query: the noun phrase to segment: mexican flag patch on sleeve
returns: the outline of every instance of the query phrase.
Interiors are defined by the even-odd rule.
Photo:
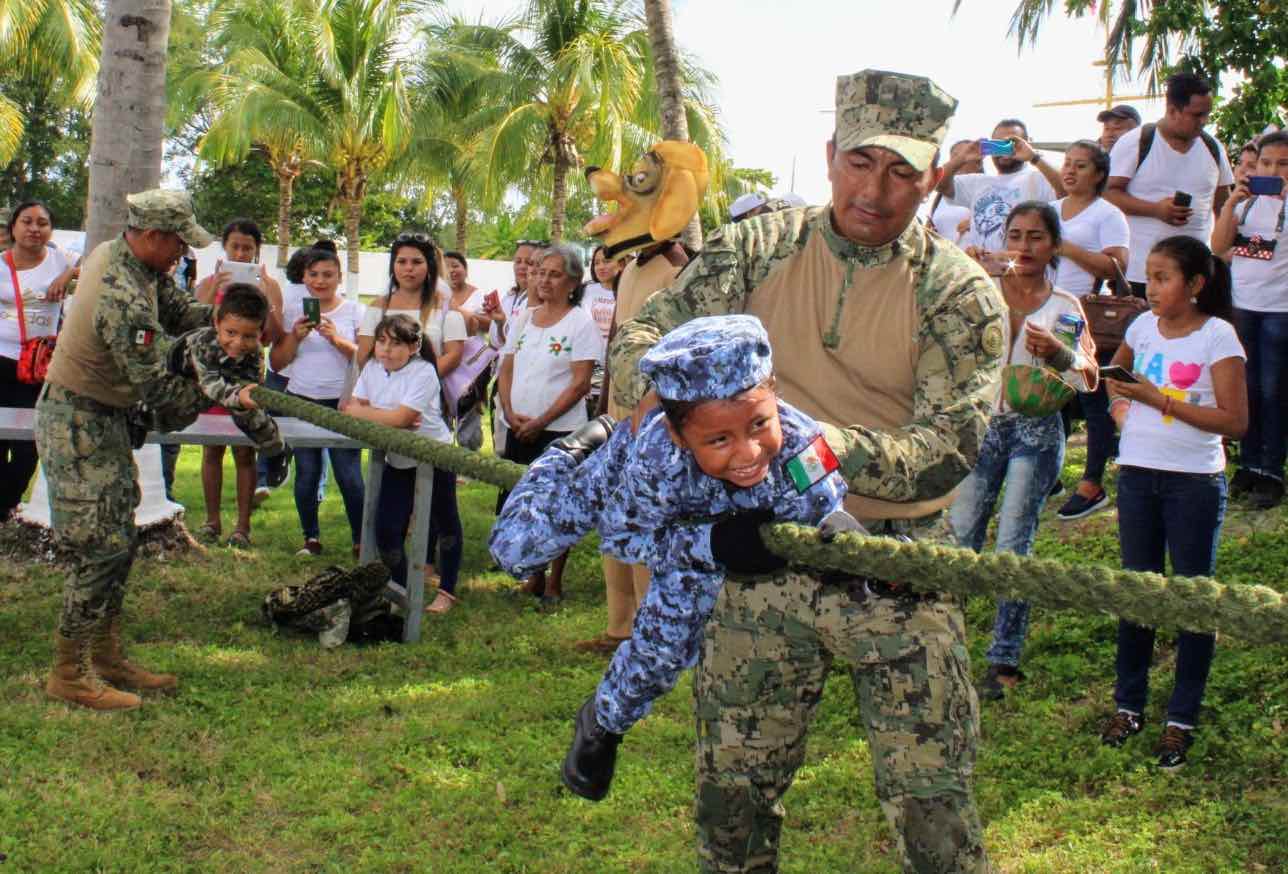
[[[823,436],[819,435],[813,442],[786,463],[785,467],[798,493],[803,493],[830,473],[839,469],[839,463]]]

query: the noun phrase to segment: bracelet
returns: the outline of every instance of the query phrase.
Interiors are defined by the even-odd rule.
[[[1164,417],[1168,417],[1172,415],[1173,398],[1169,395],[1166,395],[1164,403],[1161,412]]]

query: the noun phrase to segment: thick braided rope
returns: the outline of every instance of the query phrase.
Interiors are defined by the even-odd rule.
[[[761,528],[766,545],[792,563],[899,582],[919,591],[983,595],[1024,600],[1050,608],[1108,612],[1144,625],[1220,632],[1255,644],[1288,642],[1288,596],[1267,587],[1223,584],[1208,578],[1165,577],[1158,574],[1060,562],[1005,553],[976,553],[971,550],[923,542],[905,543],[889,538],[847,534],[826,545],[819,538],[816,529],[792,524],[774,524]],[[527,469],[522,465],[417,436],[411,432],[360,420],[304,400],[258,387],[252,392],[256,403],[275,412],[299,418],[367,444],[504,488],[512,488]]]

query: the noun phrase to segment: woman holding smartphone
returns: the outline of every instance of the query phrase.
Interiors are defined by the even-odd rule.
[[[961,485],[948,517],[961,545],[981,551],[998,497],[1005,488],[998,520],[996,551],[1026,555],[1032,547],[1041,511],[1063,464],[1065,441],[1059,409],[1036,414],[1014,408],[1006,398],[999,396],[974,469]],[[1062,238],[1059,214],[1048,202],[1028,201],[1016,205],[1007,216],[1004,235],[1005,255],[1011,266],[998,280],[1010,312],[1012,343],[1002,380],[1020,380],[1035,367],[1058,375],[1064,382],[1083,392],[1096,388],[1097,374],[1094,345],[1085,329],[1069,346],[1055,332],[1065,316],[1086,320],[1077,297],[1051,284],[1047,271],[1058,264]],[[989,666],[978,692],[983,698],[999,700],[1024,679],[1019,665],[1029,620],[1029,602],[1004,600],[998,602],[992,641],[986,655]]]
[[[338,410],[350,362],[355,358],[363,306],[340,296],[341,267],[337,254],[314,248],[304,260],[304,282],[310,295],[287,309],[284,316],[291,328],[272,346],[270,361],[277,372],[292,364],[289,393]],[[318,513],[318,486],[323,462],[321,449],[296,449],[294,498],[305,541],[296,555],[319,555],[322,551]],[[357,557],[361,540],[364,491],[360,449],[328,449],[329,459],[341,492],[351,533],[353,554]]]
[[[1285,184],[1288,180],[1288,132],[1270,133],[1259,141],[1255,173],[1242,176],[1224,205],[1213,230],[1213,249],[1229,261],[1232,272],[1235,327],[1247,355],[1247,380],[1249,415],[1247,433],[1240,442],[1238,467],[1230,483],[1231,498],[1245,498],[1254,509],[1266,510],[1278,505],[1284,498],[1285,429],[1281,395],[1281,380],[1288,363],[1288,232],[1285,228]]]
[[[1159,241],[1148,254],[1146,296],[1151,308],[1130,325],[1112,363],[1134,370],[1134,381],[1105,380],[1112,400],[1110,412],[1121,431],[1118,484],[1119,533],[1123,568],[1163,573],[1167,557],[1177,576],[1211,576],[1226,504],[1225,457],[1222,438],[1240,439],[1248,422],[1243,350],[1231,322],[1230,269],[1202,243],[1186,236],[1173,236]],[[1185,765],[1214,653],[1215,635],[1182,631],[1178,634],[1174,689],[1168,703],[1166,724],[1155,751],[1159,768],[1171,770]],[[1117,747],[1142,730],[1155,631],[1120,618],[1116,659],[1115,712],[1102,730],[1102,743]]]

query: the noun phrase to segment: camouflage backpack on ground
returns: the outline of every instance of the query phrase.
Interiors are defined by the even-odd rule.
[[[347,636],[352,615],[356,612],[366,612],[378,599],[390,575],[385,564],[374,562],[346,570],[336,566],[329,566],[302,584],[275,589],[265,596],[261,609],[266,619],[276,627],[280,625],[301,631],[318,634],[320,642],[328,648],[344,642]]]
[[[1011,409],[1026,416],[1040,418],[1060,410],[1076,393],[1075,389],[1063,380],[1056,372],[1046,368],[1014,364],[1005,366],[1002,377],[1004,397]]]

